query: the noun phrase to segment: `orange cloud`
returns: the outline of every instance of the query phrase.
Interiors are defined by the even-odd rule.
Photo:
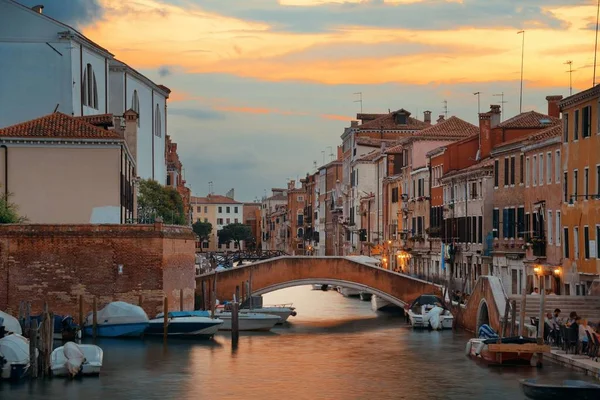
[[[308,115],[302,112],[288,111],[280,110],[276,108],[256,107],[243,106],[223,105],[214,107],[216,110],[220,111],[240,113],[257,114],[269,114],[292,115]]]
[[[342,121],[346,121],[344,122],[355,120],[351,117],[341,115],[329,114],[323,114],[322,113],[321,118],[329,120]]]

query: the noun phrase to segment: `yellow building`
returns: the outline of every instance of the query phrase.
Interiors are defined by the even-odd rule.
[[[566,98],[559,103],[563,118],[563,147],[561,158],[563,197],[562,215],[563,255],[563,270],[556,273],[564,273],[565,294],[586,295],[594,279],[598,279],[600,272],[600,131],[600,84],[589,89]]]
[[[234,223],[244,223],[243,204],[231,198],[220,195],[209,194],[207,197],[197,197],[193,196],[191,199],[192,221],[194,222],[199,221],[211,223],[212,227],[211,237],[209,241],[205,241],[200,244],[202,251],[232,251],[237,250],[234,243],[219,244],[217,233],[225,226]]]

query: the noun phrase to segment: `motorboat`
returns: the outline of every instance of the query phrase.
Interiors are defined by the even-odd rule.
[[[12,333],[0,339],[0,378],[4,379],[17,380],[25,377],[29,370],[30,366],[30,361],[29,340],[21,335],[16,333]]]
[[[0,311],[0,326],[4,327],[5,334],[15,333],[16,334],[22,335],[22,329],[18,319],[7,313]]]
[[[225,322],[221,318],[215,319],[210,317],[210,313],[206,311],[172,311],[167,314],[167,335],[171,337],[180,337],[211,338]],[[156,318],[149,321],[149,325],[145,333],[149,335],[164,335],[164,313],[158,313]]]
[[[371,294],[373,293],[363,292],[361,291],[359,294],[361,302],[362,301],[371,301],[373,295]]]
[[[104,308],[97,312],[97,337],[137,337],[142,335],[148,327],[149,321],[147,314],[141,307],[120,301],[108,303]],[[86,335],[93,336],[93,314],[89,313],[86,319],[84,330]]]
[[[65,345],[57,348],[51,353],[50,367],[52,376],[59,377],[73,377],[81,375],[86,376],[98,376],[101,370],[103,361],[103,350],[99,347],[95,345],[91,345],[77,344],[73,342],[67,342]]]
[[[250,309],[251,308],[244,308],[239,310],[240,314],[245,313],[257,313],[273,315],[277,316],[281,319],[276,324],[282,324],[286,322],[290,316],[295,316],[298,314],[292,304],[283,304],[281,305],[268,305]]]
[[[269,314],[250,312],[238,313],[238,331],[269,331],[282,319],[278,316]],[[219,328],[219,330],[226,331],[232,330],[232,311],[218,310],[215,315],[220,319],[223,320],[223,324]]]
[[[490,364],[507,365],[531,365],[533,354],[538,353],[549,352],[549,346],[537,344],[537,339],[524,337],[506,337],[501,339],[497,338],[476,338],[470,339],[467,343],[465,352],[467,356],[480,359]]]
[[[54,315],[54,329],[53,336],[54,340],[72,341],[81,339],[82,335],[81,329],[79,325],[75,324],[73,317],[68,315],[64,316],[58,315]],[[39,316],[31,317],[31,320],[37,320],[39,326],[42,321],[42,315]]]
[[[582,400],[595,400],[600,398],[600,385],[590,382],[575,380],[566,380],[558,384],[544,384],[540,383],[535,379],[522,379],[520,382],[524,395],[533,400],[552,400],[559,399]]]
[[[329,285],[325,284],[313,284],[312,287],[313,290],[320,290],[325,291],[329,290]]]
[[[426,294],[420,296],[411,303],[405,310],[408,315],[410,324],[414,328],[430,328],[434,330],[448,329],[452,329],[453,325],[453,316],[450,311],[446,308],[443,302],[438,296],[430,294]]]
[[[345,297],[357,297],[360,295],[360,291],[359,290],[343,287],[338,287],[338,292],[342,294]]]

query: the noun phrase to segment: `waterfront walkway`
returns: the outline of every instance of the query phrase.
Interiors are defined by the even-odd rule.
[[[545,357],[554,362],[585,373],[587,375],[595,377],[596,379],[600,379],[600,362],[594,361],[587,356],[583,355],[567,354],[562,350],[556,348],[551,350],[551,354],[546,354]]]

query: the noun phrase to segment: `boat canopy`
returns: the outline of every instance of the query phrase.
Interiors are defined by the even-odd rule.
[[[173,311],[168,313],[168,317],[171,318],[194,317],[210,317],[210,312],[206,311],[202,311],[198,310],[199,311]],[[160,313],[156,315],[156,318],[159,319],[164,317],[164,313]]]
[[[22,334],[22,329],[19,322],[16,318],[11,315],[4,312],[0,311],[0,319],[3,319],[3,321],[0,325],[4,326],[6,331],[9,332],[20,334]]]
[[[436,303],[440,304],[442,308],[445,308],[444,302],[438,296],[431,294],[426,294],[420,296],[412,302],[410,308],[412,308],[416,306],[431,305],[435,305]]]
[[[146,313],[141,307],[120,301],[109,303],[109,304],[102,309],[97,314],[97,318],[98,324],[106,325],[121,324],[131,324],[148,322],[149,320]],[[86,317],[86,325],[92,325],[93,321],[92,322],[93,317],[91,313]]]
[[[0,339],[0,356],[10,363],[25,364],[29,363],[29,343],[27,339],[18,334],[12,334]]]

